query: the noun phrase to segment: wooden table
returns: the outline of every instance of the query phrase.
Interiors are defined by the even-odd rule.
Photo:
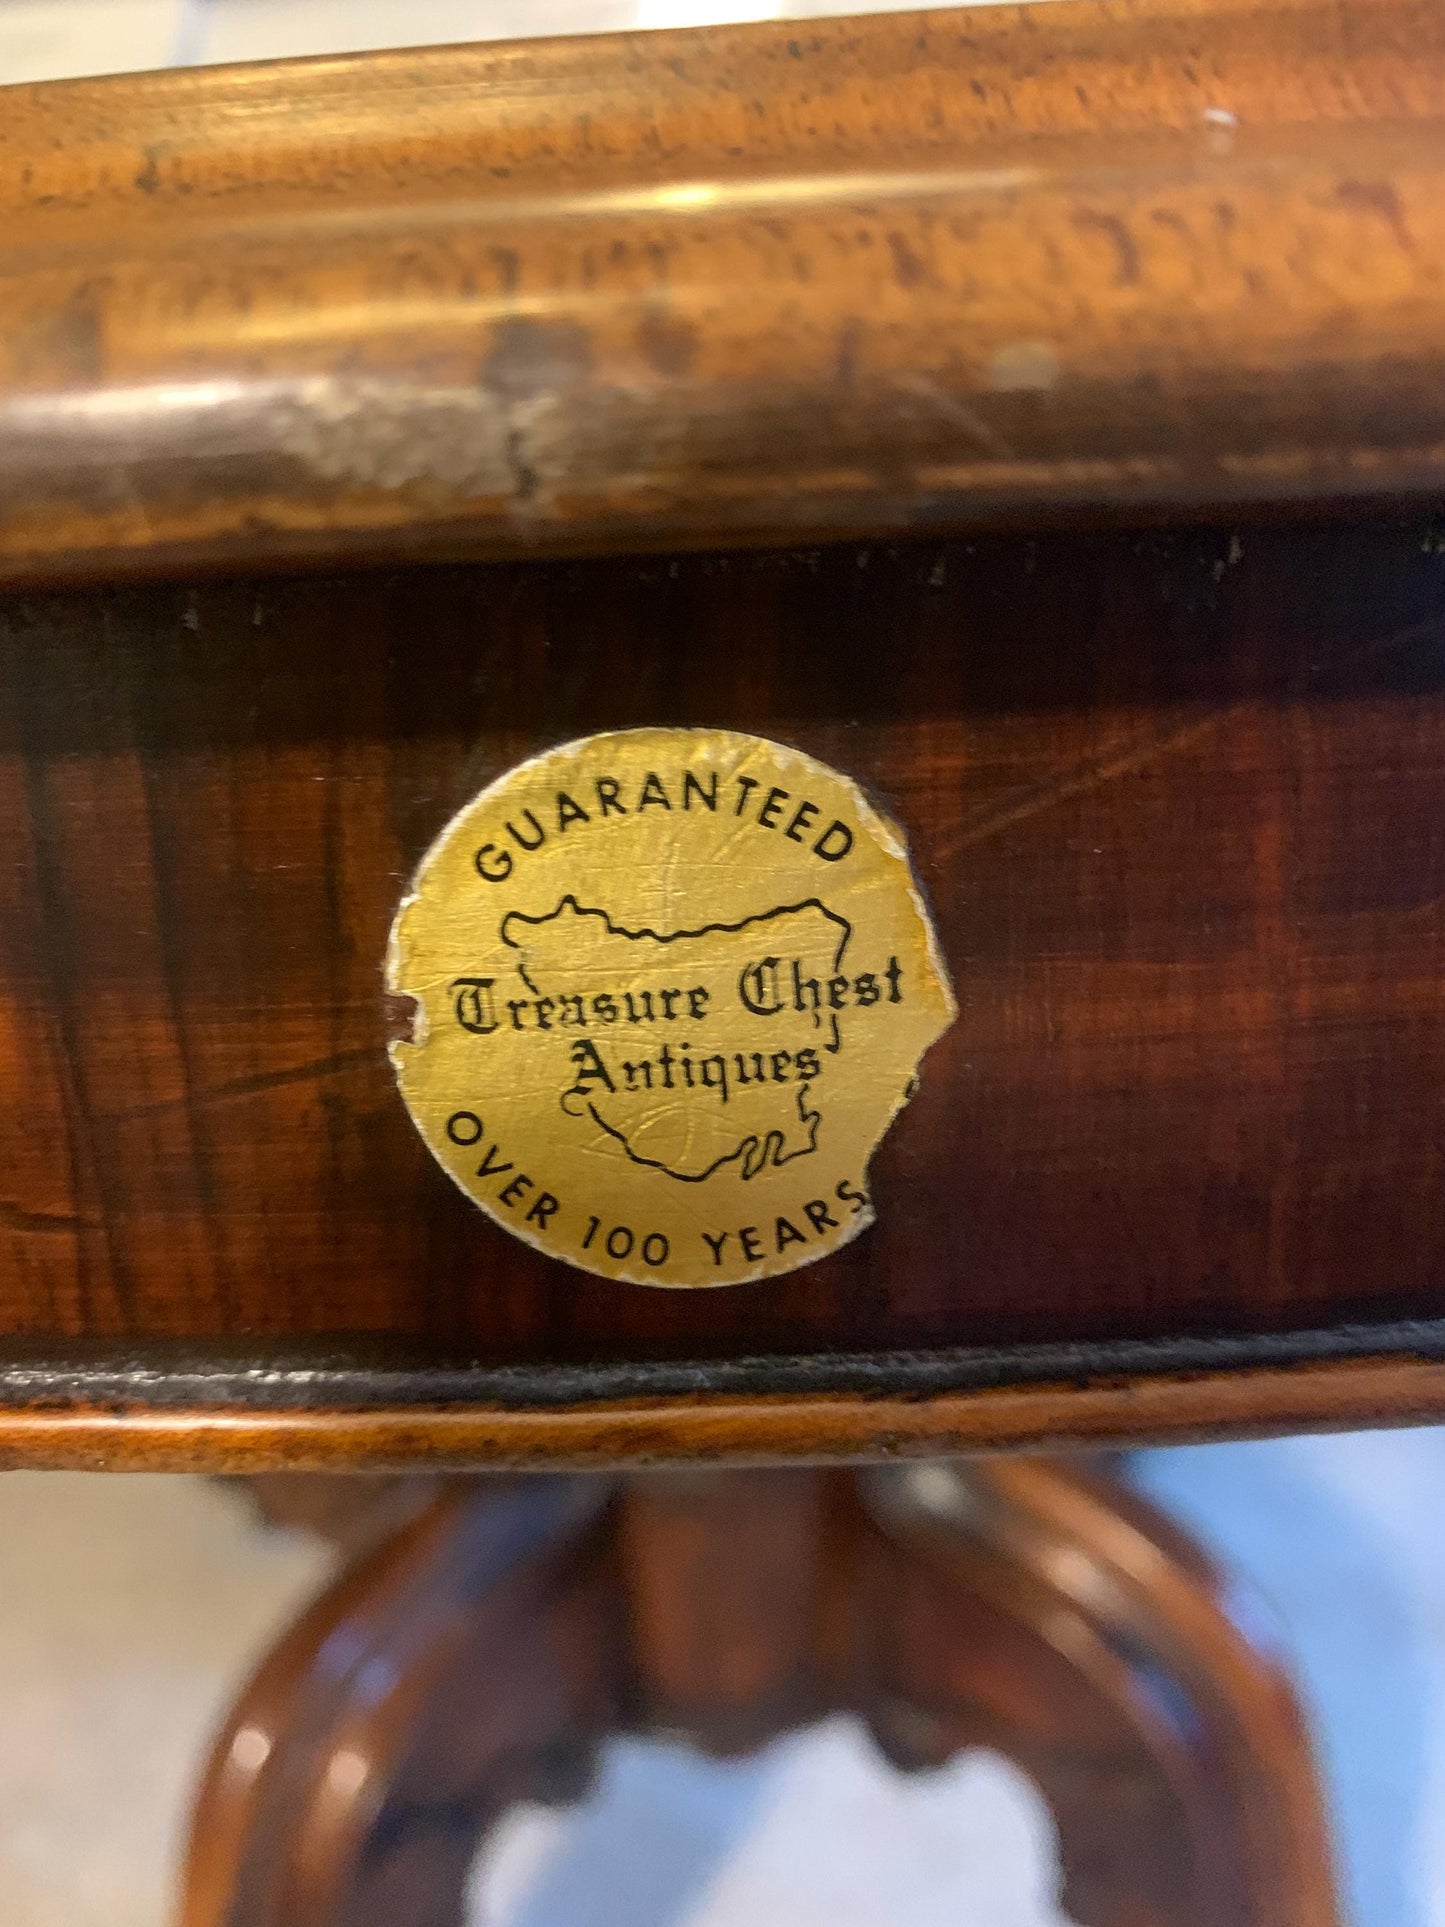
[[[1152,1],[397,54],[21,88],[6,102],[0,428],[5,864],[1,1440],[7,1463],[196,1466],[566,1463],[902,1451],[1425,1418],[1441,1410],[1442,577],[1445,314],[1445,25],[1431,5]],[[874,1171],[880,1223],[861,1245],[766,1289],[676,1297],[585,1284],[492,1231],[432,1169],[393,1093],[378,976],[392,909],[422,848],[481,780],[551,741],[606,726],[702,720],[782,735],[868,784],[905,822],[963,1007]]]
[[[381,55],[16,88],[0,121],[0,819],[5,829],[0,951],[0,1459],[5,1465],[406,1472],[858,1460],[1427,1420],[1445,1413],[1445,521],[1445,15],[1418,0],[1063,0],[1056,5]],[[758,1286],[664,1293],[582,1275],[505,1236],[436,1169],[396,1095],[381,965],[395,905],[437,830],[490,779],[557,741],[630,726],[697,723],[779,738],[853,778],[904,826],[961,1009],[870,1170],[877,1225],[821,1262]]]

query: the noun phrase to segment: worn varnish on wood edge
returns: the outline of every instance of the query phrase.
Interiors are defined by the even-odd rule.
[[[882,1460],[976,1452],[1084,1449],[1438,1422],[1445,1411],[1445,1362],[1368,1358],[1271,1370],[1127,1377],[908,1398],[847,1395],[638,1399],[559,1410],[396,1406],[357,1410],[235,1410],[203,1405],[145,1409],[80,1404],[0,1413],[0,1468],[193,1472],[568,1469],[597,1471],[646,1465],[812,1463]]]
[[[13,582],[285,558],[475,555],[846,535],[1057,509],[1315,499],[1439,489],[1445,475],[1445,16],[1427,0],[1069,0],[1064,4],[390,54],[10,88],[0,126],[0,578]]]

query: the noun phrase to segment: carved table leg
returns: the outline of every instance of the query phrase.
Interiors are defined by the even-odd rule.
[[[679,1730],[711,1751],[739,1751],[840,1707],[860,1714],[899,1766],[935,1765],[969,1744],[997,1747],[1036,1779],[1058,1819],[1068,1916],[1082,1927],[1336,1927],[1324,1823],[1303,1725],[1283,1671],[1236,1622],[1229,1591],[1193,1543],[1141,1501],[1095,1473],[1044,1460],[1002,1460],[860,1473],[799,1471],[639,1476],[617,1493],[597,1479],[460,1485],[383,1542],[334,1587],[265,1662],[222,1734],[198,1806],[181,1927],[458,1927],[468,1867],[484,1829],[511,1801],[579,1793],[593,1745],[607,1730]]]
[[[1306,1732],[1284,1669],[1237,1620],[1231,1589],[1187,1536],[1116,1482],[1056,1461],[1003,1459],[958,1465],[924,1464],[867,1476],[862,1489],[876,1532],[861,1565],[858,1602],[867,1654],[859,1671],[877,1696],[869,1714],[884,1749],[902,1764],[937,1763],[965,1744],[988,1744],[1007,1754],[1036,1780],[1056,1814],[1065,1879],[1064,1911],[1088,1927],[1337,1927],[1326,1828]]]
[[[575,1797],[585,1788],[596,1740],[618,1721],[616,1587],[606,1581],[608,1485],[598,1480],[537,1479],[484,1486],[462,1483],[370,1553],[329,1589],[262,1663],[218,1739],[196,1806],[181,1912],[182,1927],[456,1927],[463,1917],[465,1883],[478,1841],[490,1820],[518,1799]]]

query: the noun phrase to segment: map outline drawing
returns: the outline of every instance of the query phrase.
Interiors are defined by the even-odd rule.
[[[814,909],[841,931],[831,961],[835,976],[854,933],[852,923],[814,896],[754,913],[732,922],[714,920],[698,927],[663,933],[646,926],[634,929],[618,924],[603,907],[581,904],[573,893],[567,892],[550,912],[534,914],[512,909],[503,916],[499,929],[501,943],[520,953],[517,974],[535,997],[542,993],[528,970],[524,945],[508,929],[515,923],[538,928],[553,923],[569,909],[577,916],[599,918],[608,935],[635,941],[649,940],[662,945],[714,935],[735,935],[746,929]],[[782,1129],[748,1130],[732,1149],[712,1160],[702,1172],[679,1171],[664,1159],[648,1156],[634,1149],[626,1133],[603,1116],[590,1096],[583,1101],[594,1124],[633,1162],[688,1184],[704,1183],[725,1166],[741,1161],[741,1176],[746,1180],[815,1151],[823,1114],[808,1104],[812,1079],[795,1086],[798,1115],[807,1136],[790,1151]],[[841,1050],[842,1042],[836,1013],[829,1013],[833,1041],[822,1047],[832,1054]],[[566,1106],[571,1090],[562,1092],[558,1102],[569,1117],[580,1115]]]

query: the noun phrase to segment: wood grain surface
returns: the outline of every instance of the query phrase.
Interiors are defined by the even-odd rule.
[[[0,127],[0,1215],[0,1448],[15,1462],[534,1463],[908,1451],[1440,1414],[1445,1331],[1442,966],[1445,959],[1445,523],[1422,494],[1445,480],[1445,14],[1407,0],[1065,0],[1054,6],[342,59],[7,90]],[[686,1296],[609,1283],[545,1262],[483,1220],[434,1167],[401,1108],[386,1059],[381,963],[391,915],[421,851],[480,785],[530,752],[592,730],[669,722],[757,730],[858,778],[908,833],[963,1013],[873,1166],[878,1225],[849,1249],[775,1284]],[[1130,506],[1197,517],[1148,529],[1118,525]]]
[[[117,1408],[153,1410],[133,1444],[164,1459],[183,1410],[217,1407],[203,1455],[242,1437],[326,1461],[342,1435],[366,1459],[804,1452],[809,1411],[820,1453],[1058,1436],[1069,1401],[1007,1407],[1020,1388],[1200,1372],[1247,1389],[1210,1400],[1189,1377],[1147,1410],[1127,1387],[1080,1404],[1080,1434],[1330,1420],[1328,1385],[1356,1418],[1441,1409],[1440,1354],[1445,790],[1445,544],[1424,514],[1346,524],[1040,536],[651,560],[613,559],[12,597],[0,622],[0,806],[7,832],[0,942],[1,1321],[7,1401],[34,1421],[16,1453],[115,1450]],[[393,906],[434,831],[489,775],[549,741],[625,723],[702,721],[770,732],[854,774],[906,828],[963,1009],[873,1166],[878,1225],[845,1251],[772,1284],[688,1295],[606,1282],[543,1260],[482,1218],[432,1164],[401,1107],[385,1055],[380,966]],[[464,1405],[427,1445],[385,1415]],[[285,1410],[337,1411],[331,1444],[288,1434]],[[1365,1394],[1341,1362],[1386,1353]],[[750,1435],[749,1399],[783,1401]],[[563,1410],[594,1414],[596,1437],[560,1422]]]
[[[7,89],[0,129],[0,573],[12,581],[293,558],[512,553],[871,534],[1045,511],[1395,495],[1445,484],[1445,15],[1425,0],[1120,0],[375,55]]]

